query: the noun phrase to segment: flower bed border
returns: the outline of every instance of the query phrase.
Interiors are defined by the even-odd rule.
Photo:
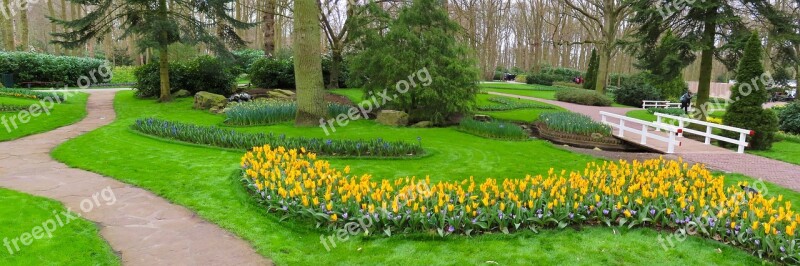
[[[627,144],[620,140],[611,136],[605,136],[599,139],[589,136],[570,134],[562,132],[551,130],[542,122],[537,122],[533,124],[537,130],[540,137],[555,143],[568,145],[583,148],[599,148],[604,150],[621,151],[633,151],[638,150],[638,148]]]

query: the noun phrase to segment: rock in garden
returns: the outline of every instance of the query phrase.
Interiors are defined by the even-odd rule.
[[[473,116],[473,119],[477,121],[486,122],[492,121],[492,118],[490,116],[486,115],[482,115],[478,114]]]
[[[285,99],[289,99],[294,98],[295,94],[294,92],[286,90],[279,89],[275,89],[268,92],[267,91],[267,95],[271,98]]]
[[[384,125],[397,126],[406,126],[408,123],[408,114],[402,111],[392,110],[382,110],[378,115],[376,121],[377,122]]]
[[[216,107],[220,110],[224,109],[224,108],[228,102],[226,97],[221,95],[211,93],[202,91],[195,94],[194,101],[194,109],[200,109],[207,110],[213,108],[211,107]]]
[[[433,126],[433,123],[430,121],[422,121],[417,123],[416,123],[411,126],[411,127],[416,128],[428,128]]]
[[[188,90],[184,90],[182,89],[172,94],[172,97],[177,98],[182,98],[191,96],[191,94]]]

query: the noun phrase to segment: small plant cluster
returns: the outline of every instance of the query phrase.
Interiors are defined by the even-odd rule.
[[[481,111],[504,111],[522,109],[554,109],[554,107],[552,106],[530,102],[525,102],[515,101],[508,98],[502,97],[491,97],[487,100],[498,104],[487,105],[483,106],[478,106],[477,109]]]
[[[19,98],[35,99],[38,100],[50,99],[57,102],[64,102],[65,98],[63,94],[49,91],[36,91],[24,89],[0,88],[0,96],[5,96]]]
[[[545,125],[548,129],[560,132],[579,135],[590,136],[596,135],[607,136],[611,136],[611,128],[607,125],[596,122],[589,117],[581,114],[568,112],[559,112],[555,113],[546,113],[540,115],[539,121]]]
[[[213,126],[201,126],[151,118],[145,119],[139,119],[133,124],[132,129],[147,135],[190,143],[217,147],[247,150],[251,148],[266,145],[281,146],[295,148],[305,147],[310,151],[326,156],[349,157],[410,157],[422,155],[423,151],[420,137],[413,143],[401,141],[385,141],[381,139],[369,140],[336,140],[316,138],[296,137],[288,137],[271,133],[243,133],[233,130],[220,128]]]
[[[294,120],[297,110],[297,103],[290,101],[264,100],[253,101],[237,104],[229,108],[226,112],[226,118],[225,123],[231,125],[245,126],[260,125],[267,125]],[[328,103],[329,114],[334,117],[340,114],[346,114],[353,107],[336,103]]]
[[[677,108],[647,108],[648,113],[652,114],[659,113],[676,116],[681,116],[685,115],[685,113],[683,109]]]
[[[14,105],[4,104],[0,103],[0,112],[13,112],[20,111],[28,109],[28,107],[26,106],[18,105]]]
[[[556,92],[555,97],[558,101],[568,102],[573,103],[584,105],[595,106],[610,106],[614,103],[610,98],[598,92],[589,90],[575,89],[564,89]]]
[[[782,194],[776,197],[741,189],[747,182],[724,188],[724,176],[715,176],[701,164],[690,165],[681,161],[658,159],[644,161],[588,163],[584,170],[572,172],[550,170],[547,175],[527,176],[523,178],[498,180],[489,178],[481,182],[471,178],[463,180],[431,182],[430,177],[422,178],[411,177],[375,180],[370,174],[351,175],[349,165],[342,170],[331,167],[330,163],[303,149],[263,146],[246,153],[241,160],[244,180],[270,211],[292,217],[310,220],[334,230],[359,221],[371,221],[365,234],[436,233],[442,237],[455,234],[471,235],[486,232],[511,232],[527,230],[537,231],[543,228],[564,228],[571,225],[642,226],[680,230],[695,224],[699,235],[754,251],[761,256],[775,258],[788,263],[797,263],[800,256],[796,243],[797,225],[800,215],[793,210],[790,201],[784,201]]]
[[[483,122],[475,120],[471,118],[465,118],[460,123],[458,129],[465,132],[476,135],[489,138],[512,140],[521,140],[528,139],[529,135],[519,126],[513,123],[498,121]]]

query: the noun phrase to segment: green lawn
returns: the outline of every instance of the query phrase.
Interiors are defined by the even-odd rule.
[[[166,142],[138,135],[128,129],[135,119],[149,116],[207,125],[220,125],[223,117],[191,109],[191,99],[180,99],[167,105],[135,99],[130,92],[121,92],[114,102],[119,117],[116,122],[65,143],[53,152],[54,157],[72,166],[94,171],[146,189],[197,212],[200,216],[227,229],[253,244],[259,253],[274,260],[278,265],[358,265],[389,261],[397,265],[512,264],[600,264],[631,265],[636,264],[675,265],[719,264],[724,265],[757,264],[761,261],[745,252],[714,241],[691,237],[668,250],[663,249],[657,240],[659,232],[649,229],[623,230],[605,227],[571,228],[563,230],[546,230],[536,234],[528,232],[511,235],[494,234],[471,237],[460,236],[443,239],[428,235],[356,237],[326,252],[319,238],[332,234],[305,223],[292,220],[280,221],[280,217],[268,213],[251,202],[235,174],[242,153]],[[432,180],[458,180],[474,176],[478,180],[486,178],[522,177],[526,174],[545,173],[551,167],[558,169],[582,169],[587,163],[598,159],[565,151],[543,141],[512,142],[483,139],[448,128],[417,129],[384,127],[369,121],[358,121],[340,129],[329,138],[378,138],[413,141],[419,136],[431,155],[420,159],[393,160],[335,159],[330,162],[335,167],[352,166],[354,174],[371,173],[378,178],[430,174]],[[238,128],[243,131],[284,133],[290,136],[325,137],[320,128],[296,128],[286,123],[275,126]]]
[[[0,246],[0,265],[120,265],[119,260],[106,241],[99,236],[97,225],[82,219],[73,220],[61,227],[48,223],[48,228],[55,228],[52,232],[52,237],[48,237],[46,234],[40,235],[40,230],[34,227],[43,228],[42,224],[50,220],[57,221],[54,212],[59,213],[59,218],[64,219],[62,213],[67,211],[59,202],[0,188],[0,217],[0,237],[9,241],[11,250],[6,246]],[[20,242],[23,234],[33,234],[38,235],[41,239],[34,239],[27,247]],[[18,244],[19,250],[12,244],[14,238],[19,238]]]
[[[13,119],[17,124],[16,129],[11,122],[6,123],[7,125],[0,124],[0,141],[5,141],[12,140],[38,133],[49,131],[57,128],[75,123],[83,119],[86,115],[86,103],[89,95],[84,93],[71,94],[65,103],[58,104],[51,110],[49,115],[43,113],[37,117],[31,117],[29,122],[24,124],[20,123],[16,117],[20,112],[6,112],[0,113],[0,117],[4,117],[9,121]],[[7,97],[0,97],[0,103],[28,106],[39,103],[39,100],[26,99]],[[50,104],[45,102],[45,106]]]
[[[793,142],[789,141],[782,141],[780,142],[774,143],[772,149],[768,151],[749,151],[749,153],[755,154],[761,156],[786,162],[791,163],[796,165],[800,165],[800,143]]]
[[[522,109],[503,111],[477,111],[478,114],[488,115],[496,119],[518,122],[531,122],[537,120],[540,114],[551,112],[562,112],[567,110],[557,106],[544,103],[538,103],[544,106],[549,106],[555,109]],[[494,97],[498,97],[510,99],[513,101],[522,102],[531,102],[528,100],[523,100],[507,97],[484,94],[478,94],[476,97],[477,106],[497,104],[488,100],[488,99]]]
[[[347,89],[338,89],[330,90],[329,92],[334,94],[341,95],[346,97],[354,103],[359,103],[363,101],[364,101],[363,94],[364,96],[363,90],[358,88],[349,88]]]

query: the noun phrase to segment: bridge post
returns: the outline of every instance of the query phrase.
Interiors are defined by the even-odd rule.
[[[743,133],[740,133],[739,143],[738,150],[737,152],[741,154],[744,153],[745,147],[744,143],[746,142],[746,137],[747,135]]]
[[[620,119],[620,126],[619,133],[619,137],[624,137],[625,121],[624,119]]]
[[[705,141],[704,143],[707,145],[709,145],[711,144],[711,140],[710,136],[711,136],[713,131],[712,127],[708,126],[706,126],[707,128],[706,132]]]
[[[668,135],[669,135],[669,141],[667,144],[667,153],[669,154],[673,154],[674,152],[675,147],[676,135],[670,132]]]
[[[642,125],[641,140],[641,144],[646,144],[647,140],[647,133],[648,133],[647,129],[647,125]]]

